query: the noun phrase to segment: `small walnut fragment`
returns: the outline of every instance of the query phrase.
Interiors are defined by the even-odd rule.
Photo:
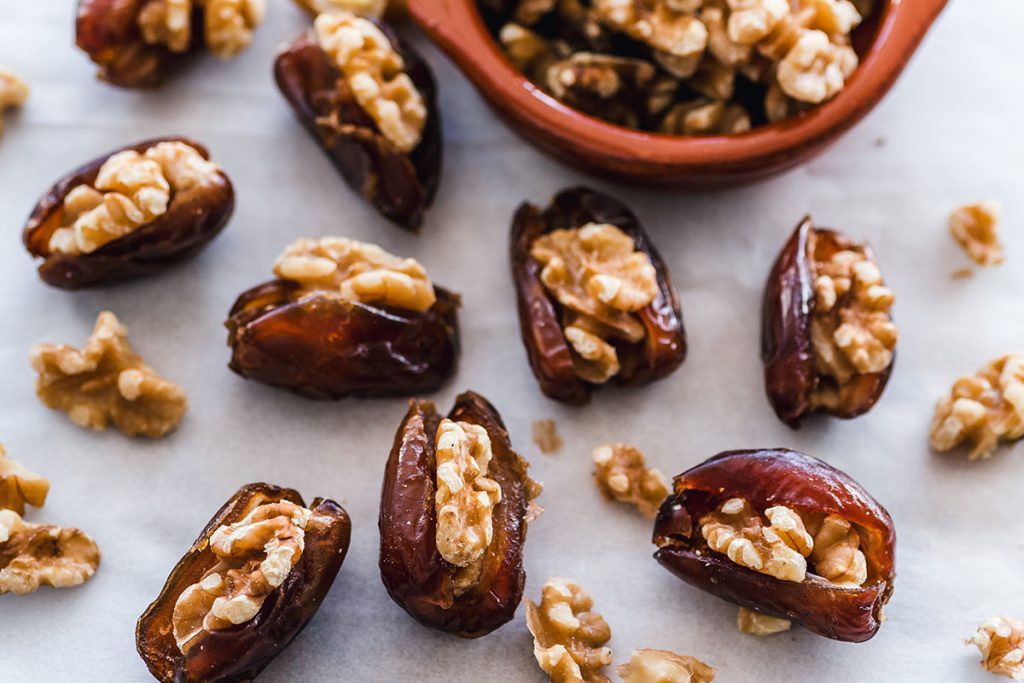
[[[551,454],[559,452],[563,445],[563,441],[557,430],[557,426],[554,420],[550,419],[542,419],[534,422],[532,428],[533,440],[542,453],[547,454]]]
[[[949,451],[964,443],[970,446],[969,456],[970,460],[987,458],[993,455],[1001,441],[1012,441],[1024,437],[1024,353],[1015,353],[1000,357],[986,364],[978,373],[961,377],[954,383],[949,395],[942,398],[937,404],[930,432],[930,441],[933,448],[939,452]]]
[[[180,387],[159,377],[130,346],[127,339],[127,328],[109,311],[98,315],[94,331],[82,350],[65,345],[39,344],[31,350],[31,365],[39,374],[35,388],[39,399],[48,407],[66,412],[76,425],[103,431],[111,423],[124,434],[131,436],[161,437],[173,430],[180,422],[187,409],[186,396]]]
[[[594,479],[601,491],[608,499],[635,505],[646,517],[654,518],[662,502],[671,491],[667,477],[656,469],[648,468],[643,453],[634,447],[623,443],[614,443],[601,446],[593,451],[593,457],[595,464]]]
[[[94,541],[88,535],[77,529],[27,523],[13,510],[0,510],[0,594],[9,593],[20,595],[31,593],[45,585],[61,588],[78,586],[92,577],[100,563],[100,552]]]
[[[3,131],[3,114],[5,110],[22,106],[26,100],[29,94],[29,89],[26,83],[14,74],[6,70],[0,69],[0,135]]]
[[[671,651],[650,649],[632,651],[630,662],[619,666],[617,671],[625,683],[709,683],[714,679],[715,671],[712,667],[693,657],[679,655]]]
[[[662,120],[659,132],[681,135],[713,135],[745,132],[751,129],[750,115],[738,104],[727,104],[723,101],[701,98],[691,101],[677,104],[668,111]]]
[[[1004,248],[999,236],[999,226],[1002,210],[1001,203],[992,200],[961,206],[949,216],[949,228],[954,238],[969,257],[981,266],[993,266],[1001,264],[1005,259]]]
[[[527,599],[527,625],[534,638],[534,654],[541,668],[547,673],[553,683],[609,683],[610,679],[600,671],[612,662],[612,651],[604,646],[611,637],[610,627],[599,614],[591,611],[593,604],[591,596],[579,585],[564,578],[556,577],[548,580],[543,587],[540,606]]]
[[[787,619],[775,617],[740,606],[738,613],[737,626],[740,631],[751,635],[766,636],[788,631],[793,623]]]
[[[398,0],[294,0],[299,6],[315,17],[325,13],[348,12],[359,15],[380,18],[384,17],[385,13],[394,13],[399,14],[405,12],[404,3]]]
[[[966,643],[976,645],[982,656],[981,665],[986,671],[1018,681],[1024,681],[1024,621],[1008,617],[993,617],[986,620]]]
[[[9,509],[20,515],[24,514],[26,504],[39,508],[43,506],[49,490],[50,482],[45,478],[29,470],[19,463],[7,457],[5,449],[0,443],[0,509]]]

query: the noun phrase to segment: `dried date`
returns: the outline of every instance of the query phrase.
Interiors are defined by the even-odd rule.
[[[874,636],[883,621],[883,607],[891,595],[895,573],[895,533],[890,516],[882,506],[848,475],[817,459],[797,452],[782,449],[725,452],[675,477],[673,494],[662,504],[654,529],[655,557],[660,564],[687,583],[733,603],[777,617],[793,619],[812,632],[836,640],[862,642]],[[811,552],[808,562],[819,562],[822,566],[809,565],[803,580],[784,580],[733,561],[731,553],[742,549],[742,542],[727,555],[710,548],[703,521],[730,500],[745,500],[754,512],[780,506],[810,522],[828,516],[845,521],[854,549],[863,554],[860,582],[834,582],[819,575],[825,561]],[[758,544],[759,536],[749,532],[744,537]],[[815,540],[821,545],[827,542],[820,535]]]

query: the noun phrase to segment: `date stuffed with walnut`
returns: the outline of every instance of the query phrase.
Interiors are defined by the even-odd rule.
[[[229,683],[251,681],[285,648],[315,615],[343,564],[350,542],[351,524],[346,511],[332,500],[317,498],[308,508],[297,491],[259,483],[244,486],[218,511],[171,574],[159,596],[139,619],[136,631],[137,648],[152,674],[162,682]]]
[[[776,261],[767,282],[763,301],[762,344],[766,389],[771,404],[779,418],[796,429],[805,414],[816,410],[842,418],[852,418],[867,412],[879,398],[891,374],[898,333],[890,312],[895,297],[885,285],[872,249],[856,243],[840,232],[815,227],[808,216],[802,221]]]
[[[494,407],[479,394],[467,392],[459,396],[447,418],[438,414],[431,402],[414,401],[399,428],[385,471],[379,522],[381,539],[379,564],[384,585],[392,599],[418,621],[433,628],[469,638],[486,635],[512,619],[523,594],[525,579],[522,555],[529,521],[540,511],[531,502],[540,492],[540,486],[528,478],[528,464],[512,449],[507,431]]]
[[[298,239],[278,259],[273,269],[278,278],[241,293],[226,321],[232,355],[229,366],[241,376],[317,398],[337,399],[350,395],[405,395],[437,389],[455,370],[459,349],[457,314],[459,296],[432,284],[423,267],[416,260],[394,256],[374,245],[343,238],[324,237],[318,240]]]
[[[547,397],[569,403],[586,404],[593,389],[611,381],[626,385],[640,385],[667,376],[684,362],[687,348],[680,306],[666,266],[634,214],[625,205],[611,197],[585,188],[562,190],[545,210],[528,203],[521,206],[514,217],[511,236],[511,265],[516,287],[521,333],[533,371]]]
[[[674,478],[674,492],[662,505],[654,528],[655,557],[660,564],[687,583],[746,608],[777,617],[792,619],[817,634],[841,641],[862,642],[874,636],[883,621],[883,607],[892,593],[895,574],[895,530],[887,511],[848,475],[817,459],[788,449],[726,452],[712,458]]]
[[[317,141],[348,183],[386,217],[405,229],[418,230],[425,210],[432,203],[440,177],[442,152],[440,117],[435,102],[437,86],[426,62],[384,23],[344,11],[317,16],[314,28],[281,51],[274,65],[277,84],[305,128]]]
[[[201,250],[225,227],[234,209],[234,187],[221,168],[210,160],[206,148],[186,138],[159,138],[128,146],[92,161],[61,178],[37,203],[23,231],[23,241],[30,254],[43,259],[38,272],[45,283],[64,289],[77,289],[145,275],[162,269]]]

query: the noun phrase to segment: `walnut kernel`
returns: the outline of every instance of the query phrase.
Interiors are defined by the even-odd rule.
[[[630,662],[618,667],[617,671],[625,683],[709,683],[714,679],[715,670],[703,662],[693,657],[679,655],[671,651],[648,649],[632,651]]]
[[[1002,263],[1005,258],[1004,249],[999,236],[999,224],[1002,208],[999,202],[989,200],[963,206],[954,211],[949,218],[949,227],[954,238],[971,259],[983,266],[993,266]]]
[[[88,535],[77,529],[27,523],[13,510],[0,510],[0,594],[11,593],[22,595],[33,592],[45,585],[61,588],[78,586],[92,577],[100,563],[100,552],[94,541]]]
[[[966,643],[976,645],[982,656],[981,665],[986,671],[1019,681],[1024,680],[1024,621],[1007,617],[993,617],[986,620]]]
[[[591,596],[579,585],[564,578],[550,578],[543,586],[540,606],[527,598],[526,624],[534,638],[534,654],[541,668],[547,673],[553,683],[607,683],[611,681],[600,671],[611,663],[612,653],[605,645],[611,637],[610,627],[599,614],[591,611],[593,604]]]
[[[29,94],[29,89],[26,83],[21,79],[12,73],[8,71],[0,69],[0,133],[3,133],[3,114],[6,109],[21,107],[26,100]]]
[[[350,12],[354,14],[379,18],[383,17],[390,5],[403,3],[386,0],[295,0],[299,5],[315,16],[326,13],[345,12]]]
[[[844,88],[846,79],[850,77],[858,66],[858,57],[850,46],[833,44],[825,32],[814,30],[804,32],[793,47],[778,65],[777,80],[783,91],[795,100],[816,104],[831,98]]]
[[[633,446],[621,443],[605,444],[594,450],[593,457],[596,467],[594,474],[594,479],[602,493],[610,500],[633,504],[646,516],[651,518],[655,517],[662,501],[670,494],[669,482],[663,473],[653,468],[647,468],[643,453]]]
[[[127,340],[127,330],[111,312],[101,312],[97,319],[93,333],[82,350],[63,345],[41,344],[33,347],[31,354],[32,366],[39,374],[36,386],[37,395],[46,406],[66,412],[74,424],[102,431],[111,423],[124,434],[131,436],[141,435],[155,438],[167,434],[179,424],[187,408],[187,402],[182,388],[159,377],[131,347]]]
[[[148,44],[162,45],[172,52],[179,53],[187,52],[192,45],[192,22],[196,8],[202,8],[204,17],[203,42],[213,55],[223,59],[230,58],[248,47],[251,42],[254,29],[262,23],[266,10],[266,0],[149,0],[138,14],[137,22],[144,41]]]
[[[39,508],[43,506],[49,490],[50,482],[45,478],[29,470],[19,463],[7,457],[5,449],[0,443],[0,509],[10,509],[20,515],[24,514],[26,504]]]
[[[183,53],[190,49],[192,34],[192,0],[152,0],[144,5],[137,18],[137,22],[144,41],[152,45],[162,45],[172,52]]]
[[[557,426],[554,420],[550,419],[544,419],[533,422],[533,440],[542,453],[549,454],[558,452],[563,447],[563,441],[557,430]]]
[[[750,130],[751,122],[748,114],[740,105],[701,98],[693,101],[676,104],[664,117],[660,126],[660,132],[669,134],[696,135],[712,135],[738,133]]]
[[[792,622],[787,619],[770,616],[754,610],[740,607],[738,611],[737,626],[740,631],[752,635],[765,636],[787,631],[791,628]]]
[[[595,0],[594,7],[598,17],[605,24],[649,45],[656,51],[683,58],[700,56],[707,46],[708,30],[692,10],[679,10],[665,0],[658,0],[648,3],[637,0]]]
[[[791,8],[788,0],[726,0],[730,10],[727,25],[728,38],[733,42],[740,45],[754,45],[769,36],[783,20],[790,14]]]

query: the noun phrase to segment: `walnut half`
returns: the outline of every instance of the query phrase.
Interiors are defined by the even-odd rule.
[[[31,365],[39,374],[36,385],[37,396],[48,407],[65,411],[76,425],[103,431],[111,423],[124,434],[132,436],[162,437],[179,424],[187,409],[186,396],[180,387],[159,377],[131,347],[127,340],[127,329],[111,312],[105,311],[98,316],[93,333],[82,350],[65,345],[39,344],[31,350]]]
[[[983,266],[996,266],[1005,260],[1004,249],[999,236],[999,224],[1002,208],[999,202],[989,200],[963,206],[954,211],[949,218],[949,226],[952,236],[972,260]]]
[[[1024,621],[1007,617],[993,617],[986,620],[966,643],[976,645],[982,656],[981,666],[987,671],[1019,681],[1024,680]]]
[[[13,510],[0,510],[0,594],[11,593],[22,595],[34,592],[44,585],[60,588],[79,586],[93,576],[100,562],[100,552],[94,541],[88,535],[77,529],[27,523]]]
[[[0,135],[3,131],[3,114],[6,109],[20,107],[23,105],[29,94],[29,89],[25,82],[11,72],[0,69]]]
[[[611,637],[610,628],[600,615],[592,611],[593,601],[589,594],[577,584],[564,578],[550,578],[543,586],[540,606],[528,599],[526,617],[528,627],[534,638],[534,654],[541,668],[547,673],[553,683],[609,683],[610,679],[600,671],[611,663],[612,653],[605,645]]]
[[[664,474],[654,468],[647,468],[644,454],[635,447],[622,443],[605,444],[594,450],[593,457],[596,467],[594,474],[594,479],[602,493],[610,500],[633,504],[647,517],[654,518],[662,502],[670,493],[668,481]]]
[[[29,470],[17,462],[7,457],[5,449],[0,443],[0,509],[9,509],[20,515],[24,514],[26,504],[39,508],[43,506],[49,490],[50,482],[40,475]]]
[[[693,657],[679,655],[671,651],[650,649],[632,651],[630,662],[618,667],[617,671],[625,683],[709,683],[715,678],[715,669]]]

